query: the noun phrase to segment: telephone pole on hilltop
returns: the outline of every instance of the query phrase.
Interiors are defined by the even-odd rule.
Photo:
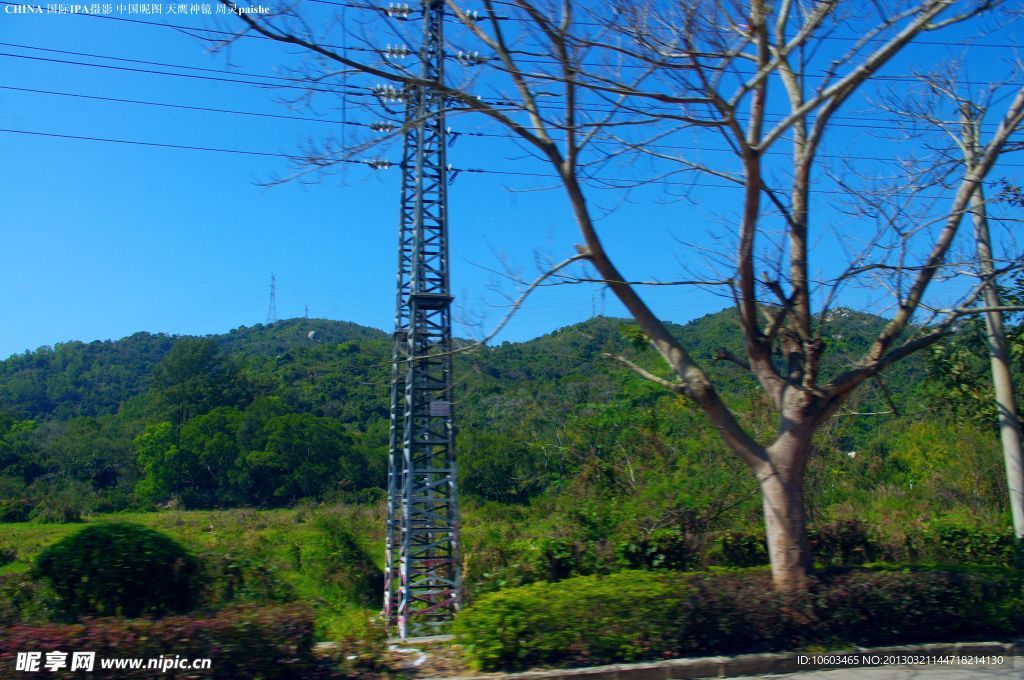
[[[451,620],[461,603],[461,575],[451,373],[451,331],[447,205],[446,133],[443,96],[430,87],[407,87],[404,93],[406,109],[402,169],[398,270],[391,398],[384,610],[389,624],[402,637],[435,633]],[[423,41],[420,53],[423,82],[443,81],[443,0],[422,1]]]

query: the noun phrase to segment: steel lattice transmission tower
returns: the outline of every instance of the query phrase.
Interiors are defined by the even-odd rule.
[[[448,239],[445,98],[433,88],[409,86],[405,91],[406,113],[402,168],[401,210],[391,406],[384,615],[401,636],[430,634],[451,620],[461,601],[461,575],[451,372],[451,330]],[[423,0],[422,81],[441,83],[443,78],[443,0]]]
[[[270,325],[276,323],[277,319],[276,291],[276,275],[272,272],[271,277],[270,292],[267,319],[267,324]]]

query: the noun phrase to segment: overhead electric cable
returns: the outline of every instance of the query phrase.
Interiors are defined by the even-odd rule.
[[[166,71],[161,71],[116,65],[100,64],[28,55],[23,55],[0,52],[0,57],[20,59],[50,63],[79,66],[146,74],[247,85],[263,87],[269,89],[299,89],[303,90],[361,97],[377,97],[368,88],[360,91],[347,92],[337,89],[308,85],[300,85],[262,82],[188,73],[177,73]]]
[[[74,56],[120,61],[145,65],[213,73],[220,73],[240,76],[278,80],[283,80],[289,82],[306,82],[301,78],[289,77],[239,71],[228,69],[219,69],[171,63],[137,59],[119,56],[65,50],[24,44],[0,42],[0,46]]]
[[[304,156],[294,154],[190,145],[78,135],[0,128],[0,133],[14,134],[50,138],[141,146],[147,147],[281,158],[292,160],[306,160]],[[640,184],[658,184],[672,186],[711,188],[741,189],[743,185],[736,183],[720,183],[700,181],[684,181],[661,179],[639,180],[635,178],[618,178],[594,176],[582,178],[587,181],[609,184],[621,183],[632,186]],[[454,175],[463,173],[527,177],[551,180],[560,179],[560,174],[450,166],[447,171]],[[402,164],[381,159],[359,159],[335,158],[320,162],[324,166],[335,163],[367,166],[377,170],[384,170],[399,166]],[[849,195],[849,191],[830,189],[810,189],[811,193],[824,194]],[[940,200],[946,197],[896,193],[891,196],[912,196],[923,199]]]
[[[337,125],[376,129],[373,123],[358,121],[240,110],[175,103],[141,100],[68,92],[19,87],[0,84],[1,90],[119,103],[202,112]],[[733,149],[696,144],[688,146],[672,144],[655,143],[643,145],[645,149],[725,153],[734,153]],[[842,154],[819,153],[818,158],[872,161],[889,161],[898,160],[889,157]],[[459,136],[515,140],[516,136],[510,133],[500,133],[473,131],[458,131],[451,134]],[[789,151],[768,149],[764,155],[790,156]],[[1024,167],[1024,164],[1002,163],[1000,167]]]
[[[201,32],[227,36],[232,38],[274,40],[268,36],[246,32],[235,32],[203,27],[151,21],[98,14],[73,13],[68,16],[84,17],[113,20],[181,31]],[[1018,48],[1018,45],[999,43],[985,43],[930,41],[914,41],[918,44],[980,47],[1004,49]],[[388,8],[376,7],[368,5],[330,2],[326,0],[316,0],[321,4],[332,4],[359,9],[370,9],[387,14]],[[371,53],[380,53],[377,49],[363,47],[341,46],[322,42],[319,46],[331,49],[361,51]],[[898,82],[915,82],[919,79],[914,75],[897,75],[891,76],[877,75],[876,80],[890,80]],[[648,69],[650,65],[642,64],[619,64],[614,68]],[[519,59],[525,63],[550,63],[548,59]],[[836,38],[829,35],[821,38],[856,42],[857,38]],[[18,3],[0,0],[0,5],[25,6],[26,3]],[[963,85],[989,85],[989,83],[963,81]],[[483,57],[488,60],[495,60],[497,57]],[[820,71],[819,75],[832,75]]]
[[[225,82],[267,88],[295,89],[346,96],[380,98],[373,88],[354,85],[335,86],[305,84],[304,78],[298,78],[238,72],[238,75],[284,81],[290,84],[272,83],[183,73],[179,73],[113,65],[0,52],[0,57],[16,58],[57,64],[117,70],[133,73]],[[38,46],[9,43],[0,43],[0,45],[39,51],[145,64],[192,70],[198,70],[233,75],[236,71],[212,69],[129,58],[104,54],[74,52]],[[832,121],[855,121],[855,125],[835,122],[833,126],[889,130],[898,119],[845,115],[833,115]],[[577,110],[590,113],[610,114],[614,109],[591,104],[577,105]],[[506,106],[518,108],[522,105],[510,100],[495,100],[481,99],[486,103],[495,106]],[[787,115],[768,112],[765,117],[767,121],[772,122],[784,119]],[[673,109],[649,108],[647,114],[673,113]],[[556,101],[544,101],[539,104],[542,108],[555,108],[559,106]],[[984,123],[982,127],[995,128],[996,123]],[[958,125],[960,121],[942,121]],[[878,125],[869,125],[865,123],[878,123]]]
[[[193,111],[300,121],[316,123],[324,123],[338,125],[348,125],[369,128],[374,127],[370,123],[304,116],[238,110],[174,103],[160,102],[75,93],[0,85],[0,90],[4,90],[84,99],[108,102],[133,104]]]

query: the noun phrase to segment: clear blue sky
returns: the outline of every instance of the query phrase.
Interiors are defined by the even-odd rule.
[[[289,172],[289,161],[280,157],[165,148],[0,132],[0,289],[4,297],[0,357],[60,341],[117,338],[139,331],[207,335],[266,320],[271,272],[277,275],[277,317],[309,316],[345,320],[390,330],[393,316],[399,169],[376,171],[358,165],[316,184],[290,183],[268,188],[258,183]],[[291,155],[305,140],[343,129],[336,123],[197,111],[96,99],[114,98],[290,116],[311,116],[277,102],[281,92],[217,79],[273,82],[243,74],[282,75],[278,66],[296,62],[293,49],[253,39],[217,53],[188,32],[139,22],[231,27],[230,18],[112,13],[110,17],[16,14],[0,9],[0,129]],[[462,173],[450,191],[453,286],[462,319],[486,315],[482,328],[456,326],[456,335],[476,336],[503,316],[505,300],[492,286],[513,290],[495,274],[507,264],[531,279],[537,253],[557,260],[569,255],[578,240],[565,199],[542,178]],[[658,202],[660,189],[636,192],[625,203],[617,193],[594,193],[595,202],[614,209],[600,227],[628,277],[678,279],[697,259],[679,240],[715,245],[716,220],[734,213],[735,191],[696,188],[688,201]],[[564,286],[540,291],[498,340],[522,340],[598,314],[623,315],[618,305],[595,286]],[[509,145],[485,138],[463,137],[449,151],[455,167],[549,172]],[[681,322],[725,307],[725,299],[694,288],[671,288],[644,293],[666,319]],[[837,129],[829,142],[837,152],[885,150],[870,134],[852,125]],[[955,52],[963,47],[936,45],[916,51],[914,61],[893,66],[902,73]],[[829,233],[817,233],[815,245],[824,269],[834,268],[842,256]],[[978,63],[1004,72],[1007,49],[984,49]],[[324,101],[318,110],[326,121],[366,117]],[[847,304],[874,309],[878,297],[866,291],[852,293]],[[1014,40],[1012,27],[985,38],[994,44]]]

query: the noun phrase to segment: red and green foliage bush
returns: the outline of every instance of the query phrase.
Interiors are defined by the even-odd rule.
[[[786,594],[773,591],[766,568],[737,571],[688,574],[665,572],[625,571],[605,577],[587,576],[554,583],[539,583],[484,595],[457,616],[455,630],[472,664],[484,670],[521,668],[536,665],[596,664],[647,659],[791,649],[813,644],[872,644],[966,639],[979,636],[1015,636],[1024,631],[1021,573],[997,569],[969,572],[893,570],[831,570],[812,579],[806,593]]]
[[[957,572],[936,570],[854,571],[822,576],[814,595],[822,623],[818,630],[835,639],[870,645],[966,638],[987,634],[998,635],[1020,634],[1024,629],[1024,618],[1021,575],[1010,571]]]
[[[55,650],[64,651],[96,652],[96,670],[101,658],[156,658],[160,657],[211,658],[211,671],[202,671],[202,677],[219,680],[236,680],[240,678],[330,680],[339,676],[312,656],[313,616],[309,608],[296,603],[273,607],[246,606],[223,610],[207,618],[169,617],[160,620],[90,619],[81,624],[32,626],[28,625],[13,625],[0,632],[0,669],[13,670],[17,653],[35,651],[44,653]],[[111,670],[111,677],[145,679],[166,678],[172,675],[158,670]],[[46,673],[47,677],[62,678],[81,677],[81,672]],[[91,677],[104,677],[100,671]]]

